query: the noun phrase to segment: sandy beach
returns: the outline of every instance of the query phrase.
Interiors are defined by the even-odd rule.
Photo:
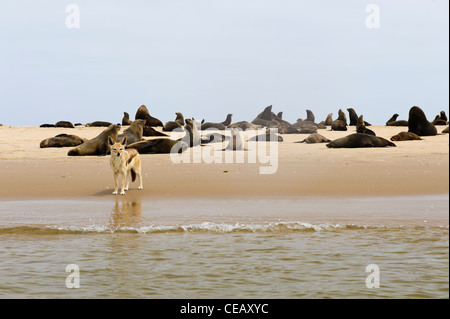
[[[309,134],[282,134],[284,141],[278,144],[277,168],[275,174],[259,174],[260,167],[268,164],[251,163],[245,158],[244,163],[172,163],[169,154],[142,154],[142,164],[144,179],[144,190],[138,191],[135,183],[126,194],[129,200],[159,198],[257,198],[261,197],[294,198],[305,196],[386,196],[441,194],[449,194],[449,134],[425,137],[420,141],[406,141],[396,142],[396,147],[345,149],[328,149],[324,143],[316,144],[293,143],[305,139]],[[81,197],[103,198],[114,197],[111,193],[114,183],[108,156],[67,157],[68,148],[40,148],[39,144],[44,139],[63,133],[72,134],[89,139],[98,135],[104,127],[48,128],[13,126],[0,126],[0,174],[3,186],[0,191],[0,200],[53,198],[70,199]],[[408,128],[402,127],[370,126],[377,135],[387,139]],[[355,127],[350,127],[347,132],[332,131],[328,128],[317,132],[332,140],[355,132]],[[438,133],[446,126],[438,126]]]

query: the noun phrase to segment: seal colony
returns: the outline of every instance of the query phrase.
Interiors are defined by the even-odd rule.
[[[121,121],[122,125],[114,124],[108,121],[95,121],[84,125],[88,127],[107,127],[99,135],[89,140],[72,134],[65,133],[54,136],[41,141],[40,148],[61,147],[74,147],[68,151],[67,156],[103,156],[109,154],[109,138],[117,142],[126,137],[126,149],[134,148],[141,154],[166,154],[174,150],[181,153],[189,148],[219,142],[231,141],[223,150],[246,150],[245,143],[249,141],[262,141],[283,142],[282,134],[309,134],[309,136],[295,143],[314,144],[326,143],[327,148],[395,147],[394,142],[413,140],[420,141],[422,136],[431,136],[448,132],[448,128],[439,133],[433,122],[442,125],[448,125],[446,113],[442,110],[431,123],[421,108],[417,106],[411,107],[407,121],[396,119],[400,116],[396,113],[386,122],[386,126],[408,126],[407,132],[403,129],[388,139],[376,136],[376,131],[367,128],[372,125],[365,121],[362,114],[358,116],[354,108],[346,108],[349,114],[350,122],[342,109],[338,109],[338,118],[334,121],[330,112],[324,122],[316,123],[315,115],[310,109],[306,109],[306,119],[298,118],[296,123],[290,123],[283,119],[283,112],[274,113],[272,104],[264,108],[251,122],[243,121],[232,123],[232,113],[228,114],[223,122],[203,122],[196,121],[192,118],[185,118],[182,112],[175,112],[176,118],[163,124],[160,120],[150,115],[149,109],[145,105],[141,105],[136,111],[135,120],[131,120],[128,112],[124,112]],[[347,131],[351,126],[355,126],[352,133],[332,141],[318,132],[318,130]],[[40,127],[55,127],[72,129],[74,125],[68,121],[60,121],[54,124],[44,124]],[[241,136],[240,132],[249,131],[264,130],[264,134],[259,133],[245,140]],[[169,135],[173,132],[184,132],[184,137],[172,139]],[[162,132],[155,127],[161,127]]]

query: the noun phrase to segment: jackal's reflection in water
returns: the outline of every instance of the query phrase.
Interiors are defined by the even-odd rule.
[[[126,227],[140,227],[142,224],[142,203],[139,201],[131,201],[124,198],[116,198],[114,207],[113,212],[110,217],[110,228],[114,229]]]

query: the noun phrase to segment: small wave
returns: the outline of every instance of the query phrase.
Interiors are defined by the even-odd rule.
[[[125,233],[147,234],[168,233],[263,233],[284,233],[307,232],[324,232],[348,230],[363,230],[370,229],[383,231],[401,229],[405,227],[401,226],[364,226],[352,224],[334,224],[328,223],[315,225],[303,222],[276,222],[264,224],[230,224],[207,222],[197,224],[179,225],[155,225],[136,227],[117,227],[113,228],[99,225],[81,226],[26,226],[8,227],[0,228],[0,234],[37,234],[35,235],[44,234],[100,234]]]

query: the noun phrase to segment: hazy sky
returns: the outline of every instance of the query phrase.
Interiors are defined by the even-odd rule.
[[[431,120],[443,109],[448,115],[449,95],[449,0],[378,0],[307,1],[293,0],[245,0],[83,1],[79,0],[61,1],[3,0],[0,4],[0,123],[7,125],[36,125],[64,120],[84,123],[98,120],[120,122],[125,110],[133,118],[137,109],[142,103],[148,107],[151,115],[164,122],[175,119],[175,112],[181,111],[185,116],[210,121],[223,121],[228,113],[233,113],[233,121],[252,120],[266,106],[272,104],[274,112],[282,111],[286,120],[293,122],[306,116],[306,109],[311,109],[319,122],[330,112],[336,117],[338,109],[352,107],[371,124],[384,124],[393,113],[400,113],[399,119],[407,119],[410,106],[419,105]],[[68,28],[65,20],[75,12],[65,12],[70,3],[79,7],[79,28]],[[375,4],[379,10],[379,26],[372,29],[376,11],[365,12],[369,4]]]

